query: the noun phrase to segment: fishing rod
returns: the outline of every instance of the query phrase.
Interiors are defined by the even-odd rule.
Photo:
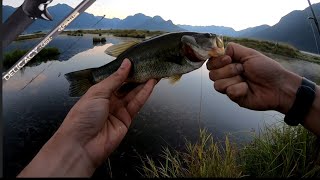
[[[320,52],[317,39],[316,34],[313,27],[312,23],[310,20],[310,24],[314,38],[316,47],[317,49],[319,55],[320,53]],[[307,19],[309,20],[312,18],[310,17]]]
[[[38,77],[47,69],[51,66],[53,62],[52,62],[38,74],[27,83],[24,87],[20,89],[20,91],[24,89],[30,84]],[[67,49],[60,54],[63,54],[72,49],[73,47],[74,46],[75,46],[80,39],[83,38],[82,36],[75,41],[69,44],[71,44],[68,48],[64,48]],[[91,26],[92,29],[94,27],[104,19],[105,15],[103,16],[102,16],[100,20],[96,21],[98,22]]]
[[[49,21],[52,21],[52,17],[49,12],[48,13],[47,6],[53,1],[51,0],[25,0],[23,4],[19,7],[17,9],[3,24],[2,28],[3,30],[2,47],[4,48],[6,47],[31,25],[36,19],[41,19]]]
[[[66,50],[61,53],[62,54],[63,54],[73,48],[73,46],[75,46],[78,41],[82,38],[82,36],[80,37],[75,41],[69,44],[71,45],[65,49]],[[94,27],[104,19],[106,15],[103,15],[100,20],[98,20],[95,24],[90,27],[91,28],[93,28]]]
[[[52,41],[54,37],[58,36],[65,28],[83,12],[95,2],[97,0],[84,0],[64,19],[50,32],[44,37],[42,41],[35,46],[29,51],[18,61],[5,73],[3,73],[3,75],[2,79],[6,80],[7,81],[17,72],[23,67],[36,55],[47,45]]]
[[[309,5],[312,13],[313,17],[308,18],[311,19],[314,21],[319,34],[319,39],[320,37],[320,29],[318,21],[314,11],[311,3],[310,0],[308,0]]]

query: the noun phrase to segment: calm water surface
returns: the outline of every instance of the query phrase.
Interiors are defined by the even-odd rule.
[[[265,123],[273,123],[284,116],[273,111],[259,112],[245,109],[230,101],[227,97],[216,92],[213,88],[213,84],[208,77],[208,71],[204,65],[202,68],[185,75],[177,84],[171,86],[166,79],[160,81],[149,100],[136,117],[126,137],[119,147],[110,157],[110,161],[113,177],[132,176],[140,176],[136,169],[140,162],[137,154],[155,156],[162,150],[161,146],[168,146],[178,149],[184,149],[184,138],[194,141],[198,138],[199,127],[205,128],[217,138],[222,138],[224,134],[231,133],[237,142],[249,141],[249,131],[256,130]],[[105,54],[104,50],[112,44],[130,40],[130,38],[123,38],[107,37],[107,44],[92,45],[92,35],[86,35],[80,39],[78,37],[60,36],[53,41],[49,46],[58,47],[63,53],[58,60],[46,62],[34,67],[27,67],[3,84],[3,114],[5,125],[5,137],[4,156],[5,176],[16,176],[31,160],[42,146],[57,129],[68,112],[78,99],[68,97],[68,82],[63,75],[69,72],[104,65],[115,58]],[[15,42],[4,51],[10,51],[16,49],[27,49],[36,44],[39,40],[31,40],[20,42]],[[306,74],[312,78],[319,78],[309,74],[307,70],[303,70],[307,65],[299,65],[300,61],[284,65],[299,73]],[[96,172],[95,176],[109,177],[109,168],[105,162]],[[320,72],[319,64],[306,63],[312,67],[317,67],[311,71]],[[70,44],[76,44],[70,48]],[[28,84],[33,79],[35,80]]]

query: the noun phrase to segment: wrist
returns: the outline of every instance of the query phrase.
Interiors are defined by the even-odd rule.
[[[36,156],[30,163],[17,177],[90,177],[94,172],[95,168],[85,150],[81,146],[80,144],[74,141],[66,135],[59,132],[59,129],[42,148]]]
[[[320,115],[320,87],[318,86],[316,86],[315,93],[316,91],[316,95],[314,101],[310,110],[308,114],[304,120],[303,126],[312,132],[317,136],[320,137],[320,123],[319,119]]]
[[[279,96],[279,104],[278,109],[275,109],[278,111],[284,114],[285,114],[289,111],[293,104],[295,100],[297,91],[300,86],[302,81],[302,77],[296,74],[289,71],[286,71],[286,72],[279,85],[280,86],[279,91],[280,91]]]

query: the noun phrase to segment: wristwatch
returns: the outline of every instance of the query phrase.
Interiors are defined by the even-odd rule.
[[[315,83],[314,83],[307,79],[303,77],[302,82],[296,93],[296,97],[294,102],[291,108],[285,116],[284,120],[286,124],[290,125],[291,126],[296,126],[300,124],[303,124],[303,122],[311,107],[315,98],[315,93],[316,95],[315,88]]]

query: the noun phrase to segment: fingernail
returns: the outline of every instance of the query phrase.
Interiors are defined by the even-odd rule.
[[[243,68],[242,64],[237,64],[236,67],[238,71],[239,72],[243,72]]]
[[[130,63],[131,62],[127,59],[123,59],[125,60],[123,61],[120,68],[125,69],[125,68],[129,67]]]

